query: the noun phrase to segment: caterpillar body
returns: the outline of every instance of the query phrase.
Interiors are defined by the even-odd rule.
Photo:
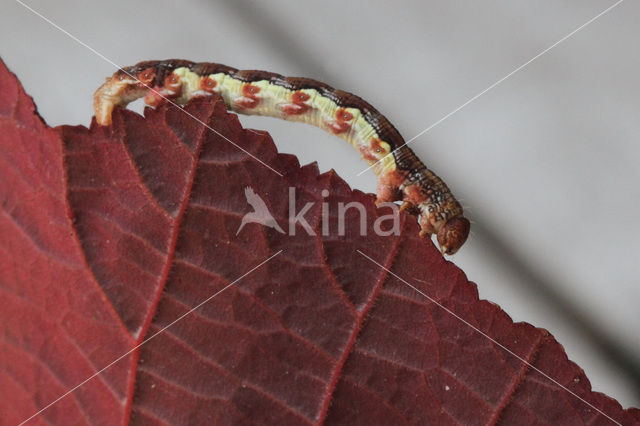
[[[443,254],[454,254],[466,240],[470,229],[470,223],[463,215],[462,207],[442,180],[421,162],[392,124],[372,106],[357,96],[331,87],[324,83],[308,78],[285,77],[271,72],[252,70],[240,70],[216,63],[199,63],[175,59],[160,61],[145,61],[117,71],[94,93],[94,107],[97,124],[110,125],[113,108],[117,105],[123,106],[143,96],[147,105],[156,106],[165,100],[183,104],[195,96],[210,96],[216,92],[222,97],[228,109],[242,114],[270,116],[314,125],[344,139],[357,149],[378,177],[377,192],[377,203],[403,201],[402,208],[417,214],[422,236],[435,234]]]

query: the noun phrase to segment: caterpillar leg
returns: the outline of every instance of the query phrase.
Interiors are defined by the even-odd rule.
[[[404,211],[405,210],[409,211],[413,208],[413,204],[412,203],[408,201],[404,201],[400,207],[400,211]]]
[[[420,233],[419,231],[419,236],[422,238],[428,237],[430,238],[432,234],[428,232],[423,229],[421,229]]]
[[[387,202],[401,201],[403,198],[402,192],[399,188],[404,179],[398,174],[396,170],[384,172],[378,176],[376,199],[376,204],[381,204]]]

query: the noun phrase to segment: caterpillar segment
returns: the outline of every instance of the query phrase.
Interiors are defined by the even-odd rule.
[[[377,203],[403,201],[402,208],[418,215],[421,237],[436,234],[442,254],[454,254],[466,241],[471,225],[463,215],[462,207],[442,180],[424,165],[411,149],[407,147],[401,135],[387,119],[369,104],[357,96],[331,87],[321,82],[307,78],[287,77],[266,71],[240,70],[216,63],[199,63],[183,60],[166,60],[162,61],[146,61],[116,71],[94,94],[94,107],[97,124],[110,125],[113,108],[117,105],[124,107],[129,103],[143,96],[147,105],[156,106],[167,100],[182,104],[194,97],[220,95],[229,110],[242,114],[268,116],[305,123],[318,127],[343,139],[356,148],[378,177],[377,192]]]

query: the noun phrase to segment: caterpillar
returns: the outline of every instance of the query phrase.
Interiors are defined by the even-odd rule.
[[[217,94],[222,97],[228,109],[241,114],[270,116],[311,124],[344,139],[358,150],[378,176],[376,203],[403,201],[401,208],[417,215],[422,237],[436,234],[442,254],[453,254],[466,242],[471,224],[463,215],[463,209],[444,182],[421,162],[389,120],[361,98],[345,91],[335,89],[324,83],[309,78],[287,77],[266,71],[240,70],[220,64],[171,59],[160,61],[144,61],[117,71],[94,93],[94,107],[96,120],[99,125],[110,125],[112,111],[116,105],[123,106],[142,97],[149,106],[156,106],[165,100],[183,104],[193,97]]]

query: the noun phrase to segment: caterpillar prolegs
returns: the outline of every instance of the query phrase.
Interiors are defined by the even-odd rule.
[[[111,114],[115,105],[125,106],[134,100],[143,97],[148,105],[156,106],[166,99],[182,104],[196,96],[209,96],[216,92],[222,97],[228,109],[243,114],[271,116],[314,125],[344,139],[357,149],[378,177],[377,203],[403,201],[402,208],[417,214],[422,236],[436,234],[442,253],[453,254],[463,245],[469,235],[470,223],[463,215],[462,207],[442,180],[425,166],[405,143],[403,138],[390,122],[372,106],[357,96],[334,88],[312,79],[288,77],[266,71],[240,70],[216,63],[195,63],[190,61],[173,59],[161,61],[145,61],[117,71],[94,94],[94,105],[96,120],[101,125],[111,125]]]

